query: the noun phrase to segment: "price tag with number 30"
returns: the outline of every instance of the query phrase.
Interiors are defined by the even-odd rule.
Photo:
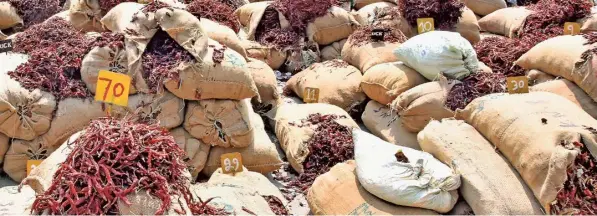
[[[512,94],[519,93],[527,93],[529,92],[528,85],[528,78],[525,76],[519,76],[517,77],[507,77],[507,87],[508,93]]]
[[[124,74],[121,74],[103,70],[99,72],[96,89],[95,100],[122,106],[128,106],[128,98],[130,89],[131,79],[130,77]]]
[[[235,173],[243,171],[243,167],[242,158],[241,154],[237,152],[233,153],[230,153],[221,155],[220,158],[221,165],[222,171],[225,174]]]

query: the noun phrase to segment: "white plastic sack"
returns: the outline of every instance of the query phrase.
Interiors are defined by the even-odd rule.
[[[438,160],[428,153],[388,143],[368,133],[355,129],[353,132],[353,138],[355,145],[355,159],[357,167],[356,171],[359,181],[365,189],[375,196],[387,201],[398,205],[416,207],[434,210],[441,213],[449,212],[454,206],[459,198],[457,189],[461,186],[460,175],[455,173],[452,169]],[[400,149],[408,159],[408,163],[398,162],[395,155]]]
[[[394,53],[399,60],[404,62],[408,66],[414,69],[420,73],[426,78],[430,80],[434,80],[438,79],[440,73],[443,73],[446,77],[459,80],[478,70],[478,59],[473,47],[468,40],[464,38],[458,33],[442,31],[433,31],[418,35],[408,40],[395,50]]]

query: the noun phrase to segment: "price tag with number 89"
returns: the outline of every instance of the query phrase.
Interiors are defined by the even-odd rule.
[[[244,171],[243,170],[242,157],[240,153],[236,152],[235,153],[231,153],[220,155],[222,172],[225,174],[235,173]]]
[[[95,98],[95,100],[122,106],[128,106],[128,99],[130,88],[131,78],[125,74],[121,74],[103,70],[101,70],[98,77]]]

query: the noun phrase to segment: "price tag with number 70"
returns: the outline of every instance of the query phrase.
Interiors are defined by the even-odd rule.
[[[128,99],[131,81],[130,77],[124,74],[121,74],[103,70],[99,72],[96,89],[95,100],[122,106],[128,106]]]
[[[26,175],[29,175],[32,170],[38,166],[44,161],[42,160],[27,160],[26,165],[27,165],[26,170]]]
[[[230,153],[221,155],[220,158],[221,165],[222,171],[225,174],[235,173],[243,171],[243,167],[242,158],[241,154],[237,152],[233,153]]]

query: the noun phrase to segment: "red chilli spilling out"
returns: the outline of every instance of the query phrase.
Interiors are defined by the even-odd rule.
[[[282,29],[280,23],[278,13],[272,6],[268,6],[264,12],[261,20],[256,29],[255,34],[255,40],[261,44],[279,50],[283,51],[288,50],[300,50],[300,44],[301,36],[295,32],[290,28]]]
[[[311,125],[316,125],[315,134],[306,142],[310,152],[303,163],[304,168],[304,172],[291,182],[289,186],[297,188],[300,191],[305,192],[311,186],[313,182],[318,176],[327,172],[335,165],[354,158],[354,144],[352,136],[352,129],[335,121],[340,118],[347,118],[344,116],[330,115],[312,114],[303,121],[304,126]]]
[[[574,148],[578,149],[580,153],[576,156],[575,160],[567,170],[567,178],[563,188],[557,193],[556,200],[551,205],[550,214],[559,215],[568,215],[572,214],[577,215],[593,215],[597,214],[597,166],[597,162],[584,144],[579,142],[573,142]],[[592,128],[586,128],[596,134],[597,130]]]
[[[262,196],[268,203],[270,207],[270,208],[275,215],[290,215],[287,209],[283,204],[281,200],[274,196]]]
[[[399,0],[399,6],[401,10],[401,14],[403,14],[408,22],[412,26],[417,26],[417,18],[433,18],[436,26],[440,30],[450,30],[457,24],[461,16],[465,4],[458,0]]]
[[[196,61],[194,57],[186,50],[181,46],[164,31],[159,29],[149,43],[142,57],[143,77],[147,83],[150,92],[153,93],[159,92],[163,87],[164,82],[169,79],[178,80],[179,76],[178,72],[176,68],[183,62],[191,63]]]
[[[195,203],[188,187],[189,181],[183,174],[187,164],[183,161],[185,154],[178,146],[168,131],[155,124],[149,125],[135,122],[128,118],[120,120],[111,118],[101,118],[91,122],[82,135],[70,145],[73,150],[59,168],[53,177],[52,184],[44,194],[37,196],[32,207],[32,213],[64,214],[75,215],[83,214],[92,215],[119,214],[118,203],[131,204],[126,196],[140,190],[145,190],[150,195],[160,200],[160,204],[155,214],[164,214],[173,203],[172,196],[183,197],[187,202],[192,214],[224,214],[223,210],[216,209],[201,201]],[[180,213],[184,213],[184,209],[173,209]]]
[[[475,99],[489,94],[496,93],[501,93],[505,92],[506,88],[506,78],[503,74],[495,73],[487,73],[479,72],[474,74],[470,75],[462,80],[462,82],[454,85],[448,94],[445,106],[453,111],[457,109],[463,109],[471,102]]]
[[[90,96],[90,94],[81,78],[80,71],[82,59],[93,47],[100,46],[123,47],[124,36],[116,33],[103,33],[98,37],[87,37],[82,33],[78,31],[71,26],[64,20],[60,18],[54,18],[43,23],[33,26],[24,32],[18,35],[15,40],[15,52],[25,53],[30,56],[27,62],[19,66],[13,71],[9,72],[8,75],[20,83],[25,88],[30,90],[39,89],[52,93],[57,99],[72,97],[84,98]]]
[[[240,23],[238,22],[238,18],[234,12],[235,8],[225,3],[218,0],[196,0],[188,4],[186,10],[198,18],[206,18],[224,25],[229,27],[236,32],[239,32],[240,28]]]
[[[562,35],[563,33],[563,26],[565,22],[572,22],[590,15],[592,4],[587,0],[539,0],[536,4],[528,6],[529,10],[533,11],[526,19],[519,34],[523,38],[529,37],[528,40],[534,43],[533,45],[550,38]]]
[[[338,0],[276,0],[270,5],[284,15],[284,16],[289,22],[291,28],[296,32],[305,32],[308,24],[313,21],[317,18],[325,15],[332,6],[339,4]]]
[[[26,28],[32,25],[40,23],[44,21],[50,17],[60,12],[62,8],[60,0],[0,0],[0,2],[9,2],[16,9],[17,13],[23,21],[24,27]]]
[[[516,60],[534,46],[534,44],[523,39],[514,39],[502,37],[488,37],[473,46],[477,54],[478,59],[492,69],[494,73],[502,74],[509,77],[514,76],[521,76],[525,75],[525,69],[513,64]]]

